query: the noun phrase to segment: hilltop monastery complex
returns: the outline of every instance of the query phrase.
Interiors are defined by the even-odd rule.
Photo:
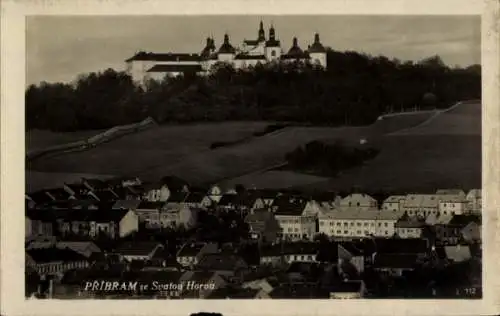
[[[319,34],[315,33],[313,44],[303,51],[299,46],[297,38],[293,37],[293,44],[287,52],[283,51],[280,41],[276,36],[275,28],[271,25],[267,40],[262,22],[261,20],[257,40],[244,40],[240,47],[234,47],[231,43],[228,34],[224,35],[223,43],[217,49],[214,38],[206,38],[206,45],[200,53],[193,54],[185,53],[165,53],[139,52],[132,57],[126,60],[126,69],[135,81],[142,82],[149,79],[160,80],[167,75],[176,76],[188,72],[200,74],[206,74],[214,64],[219,62],[230,63],[237,69],[243,69],[260,64],[270,63],[274,61],[291,62],[296,61],[307,62],[327,68],[326,50],[320,41]]]

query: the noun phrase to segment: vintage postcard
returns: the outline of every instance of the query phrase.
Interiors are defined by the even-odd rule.
[[[416,314],[421,315],[495,314],[498,301],[497,255],[499,98],[498,2],[462,1],[339,1],[303,3],[279,1],[234,2],[164,1],[55,2],[5,1],[2,10],[2,315],[145,314],[192,315],[201,312],[240,315]]]

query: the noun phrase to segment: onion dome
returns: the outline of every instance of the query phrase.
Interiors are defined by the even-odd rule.
[[[230,43],[228,34],[225,34],[223,43],[220,47],[218,53],[221,54],[235,54],[235,49]]]
[[[202,58],[203,57],[206,57],[210,55],[216,49],[214,39],[209,37],[207,37],[205,46],[201,53]]]
[[[308,52],[311,53],[317,53],[326,52],[326,50],[322,44],[320,42],[319,35],[320,34],[316,33],[314,39],[314,43],[309,47]]]
[[[292,46],[289,50],[287,54],[287,55],[294,56],[300,56],[304,54],[304,53],[300,47],[298,45],[298,41],[296,37],[294,37]]]

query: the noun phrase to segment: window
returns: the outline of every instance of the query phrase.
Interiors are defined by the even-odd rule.
[[[348,231],[346,230],[344,230],[344,234],[348,234]]]
[[[357,206],[359,207],[360,206],[360,202],[357,202]]]
[[[297,228],[296,227],[294,231],[297,232],[300,230]]]
[[[344,222],[344,226],[348,226],[348,223],[346,222]]]
[[[324,226],[324,221],[320,221],[320,226]]]
[[[308,259],[308,260],[312,260],[313,259],[311,254],[310,256],[309,254]]]
[[[383,226],[388,227],[388,223],[387,222],[383,224],[385,225]]]
[[[365,222],[364,225],[366,228],[368,225],[368,223]]]
[[[341,223],[339,222],[337,222],[337,226],[341,226]]]
[[[359,235],[362,233],[360,232],[362,231],[358,230],[357,233]]]
[[[273,50],[271,53],[271,56],[274,57],[276,56],[276,51]]]
[[[378,226],[381,227],[381,223],[378,223]]]
[[[337,234],[341,234],[343,232],[341,230],[337,230],[336,232]]]
[[[350,226],[354,226],[354,222],[352,222],[351,221]]]
[[[330,226],[333,226],[333,222],[330,222]]]
[[[385,234],[386,235],[390,234],[389,233],[386,229]]]

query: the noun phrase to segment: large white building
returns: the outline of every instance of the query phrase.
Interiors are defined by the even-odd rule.
[[[232,64],[235,69],[243,69],[259,64],[264,64],[276,61],[288,62],[293,61],[309,62],[326,69],[327,65],[326,50],[320,41],[319,34],[315,33],[313,42],[305,51],[300,48],[296,37],[293,38],[293,43],[290,49],[285,53],[272,25],[269,30],[269,35],[266,39],[263,23],[260,22],[257,40],[244,40],[239,47],[234,47],[230,42],[229,34],[225,34],[222,43],[217,50],[214,38],[206,38],[206,45],[200,53],[165,53],[139,52],[132,57],[126,60],[126,70],[136,82],[143,82],[148,79],[161,80],[167,75],[174,76],[187,73],[207,74],[213,65],[220,62]]]

